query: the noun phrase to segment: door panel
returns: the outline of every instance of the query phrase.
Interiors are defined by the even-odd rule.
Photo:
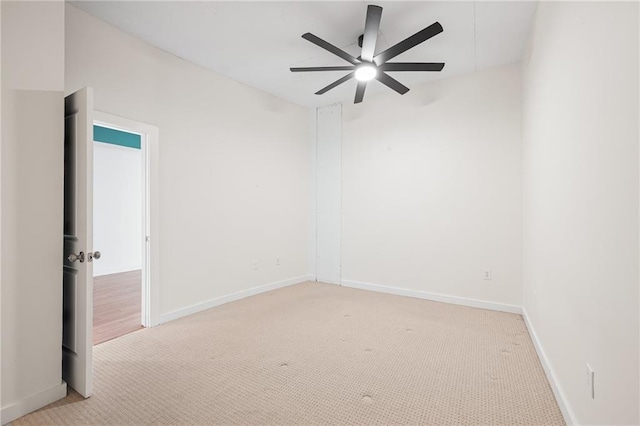
[[[70,268],[65,268],[63,272],[63,341],[62,339],[63,347],[73,352],[77,352],[76,337],[76,329],[75,324],[77,320],[75,307],[77,304],[77,294],[76,290],[77,282],[77,272]]]
[[[91,259],[87,254],[93,251],[92,195],[93,175],[93,119],[92,115],[93,97],[91,88],[85,88],[65,98],[65,164],[64,187],[64,247],[63,272],[63,379],[81,395],[88,398],[92,393],[92,336],[93,314],[93,271]]]

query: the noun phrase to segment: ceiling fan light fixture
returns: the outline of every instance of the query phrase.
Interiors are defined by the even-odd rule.
[[[369,81],[375,78],[377,74],[377,69],[374,65],[370,64],[362,64],[356,68],[355,73],[355,78],[359,81]]]

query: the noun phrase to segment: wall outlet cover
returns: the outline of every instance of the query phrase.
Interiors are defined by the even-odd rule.
[[[491,269],[484,269],[483,272],[483,279],[486,280],[491,280],[492,278],[492,273]]]
[[[595,399],[595,384],[594,382],[595,374],[593,370],[587,362],[586,367],[586,383],[588,392],[590,393],[591,399]]]

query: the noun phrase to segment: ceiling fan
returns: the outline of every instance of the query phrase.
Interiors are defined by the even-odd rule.
[[[289,68],[293,72],[330,71],[349,71],[351,72],[315,93],[316,95],[320,95],[355,77],[358,81],[355,96],[354,103],[359,103],[363,100],[367,82],[375,78],[385,85],[402,95],[410,90],[395,79],[389,76],[386,72],[407,71],[441,71],[445,63],[422,63],[386,62],[391,59],[442,32],[443,28],[440,23],[436,22],[375,56],[375,51],[382,13],[382,7],[369,5],[367,9],[364,34],[359,37],[358,44],[362,48],[361,55],[357,58],[337,47],[310,33],[302,34],[303,38],[352,64],[347,66],[306,67],[300,68]]]

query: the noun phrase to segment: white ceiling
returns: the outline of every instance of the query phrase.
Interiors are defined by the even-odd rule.
[[[290,73],[289,66],[306,66],[350,65],[300,37],[303,33],[310,32],[356,56],[360,56],[356,38],[363,32],[367,5],[376,4],[383,8],[377,53],[437,21],[444,27],[444,32],[395,58],[399,62],[446,62],[443,72],[415,72],[389,73],[410,88],[421,83],[519,61],[523,53],[536,6],[536,2],[470,2],[438,1],[406,2],[392,1],[371,3],[358,1],[324,2],[291,1],[279,2],[237,2],[177,1],[173,2],[73,1],[74,5],[119,28],[155,46],[213,71],[297,104],[310,107],[353,101],[356,83],[353,79],[320,96],[314,95],[316,91],[343,76],[347,72]],[[368,85],[365,99],[377,92],[391,90],[375,81]]]

